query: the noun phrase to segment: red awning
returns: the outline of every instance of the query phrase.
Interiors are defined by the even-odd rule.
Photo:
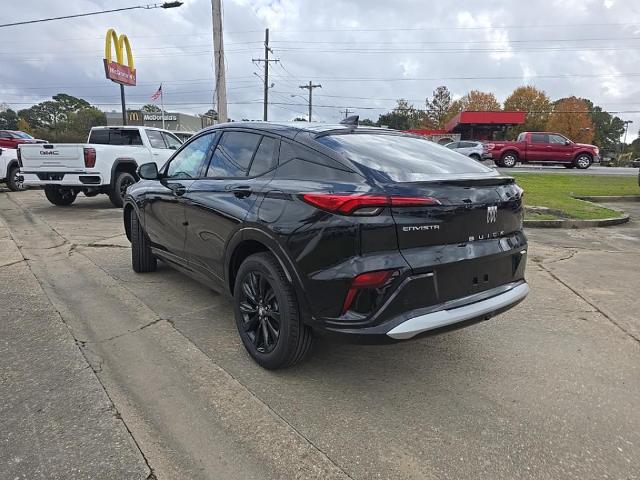
[[[464,111],[459,113],[454,117],[445,125],[445,129],[450,132],[460,125],[497,125],[520,125],[525,123],[526,116],[526,112],[504,111],[483,111],[479,112],[473,111]]]

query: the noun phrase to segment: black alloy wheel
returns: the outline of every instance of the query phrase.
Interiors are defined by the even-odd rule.
[[[276,346],[280,335],[281,314],[278,299],[270,280],[264,273],[257,271],[252,271],[245,276],[241,284],[240,303],[239,307],[243,322],[241,326],[257,351],[264,354],[272,352]]]
[[[239,268],[235,277],[234,290],[234,310],[237,329],[243,344],[251,357],[263,368],[274,369],[289,367],[303,360],[312,347],[313,335],[311,328],[303,323],[296,294],[279,261],[270,252],[260,252],[247,257]]]
[[[135,177],[131,173],[125,172],[119,172],[116,178],[112,189],[109,195],[111,201],[114,206],[121,208],[124,203],[124,199],[127,189],[137,181]]]
[[[11,191],[22,191],[27,189],[23,182],[23,177],[20,172],[19,167],[15,166],[10,169],[6,183],[8,187]]]

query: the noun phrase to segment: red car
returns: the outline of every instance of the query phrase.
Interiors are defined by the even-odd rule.
[[[24,132],[20,131],[4,130],[0,130],[0,148],[9,148],[16,149],[19,144],[32,143],[46,143],[46,141],[33,138],[32,136]]]
[[[485,151],[482,158],[493,159],[498,166],[509,168],[514,167],[518,162],[525,163],[542,163],[561,164],[567,168],[587,169],[592,163],[600,161],[599,148],[593,145],[576,143],[560,134],[551,132],[522,132],[515,141],[496,141],[485,144]]]

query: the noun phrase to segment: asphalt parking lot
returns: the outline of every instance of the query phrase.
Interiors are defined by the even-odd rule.
[[[82,465],[86,458],[75,458],[87,478],[146,478],[152,470],[157,479],[192,478],[513,479],[640,479],[640,294],[640,204],[615,204],[631,213],[631,223],[605,229],[565,230],[531,230],[528,272],[532,292],[524,303],[493,320],[447,334],[389,346],[353,346],[319,341],[307,362],[285,371],[266,372],[251,361],[237,336],[229,301],[162,264],[154,274],[138,275],[131,271],[129,243],[124,237],[120,210],[112,208],[107,197],[79,198],[71,208],[52,207],[39,191],[0,194],[0,250],[3,254],[0,281],[9,287],[0,297],[2,390],[0,404],[0,443],[0,464],[8,468],[2,478],[34,478],[42,461],[36,441],[45,442],[50,470],[67,479],[75,476],[55,461],[65,459],[70,445],[97,445],[110,450],[109,462]],[[59,383],[28,374],[32,398],[46,382],[47,396],[24,403],[24,375],[43,370],[58,357],[32,349],[33,361],[20,361],[22,350],[38,335],[39,323],[58,332],[71,368],[69,375],[87,402],[77,406],[47,392],[62,392],[70,383],[61,376]],[[55,418],[38,416],[38,408],[56,412]],[[19,339],[13,338],[14,329],[23,329]]]
[[[638,168],[626,167],[606,167],[598,165],[593,165],[587,169],[583,170],[579,169],[568,169],[562,166],[556,165],[526,164],[519,164],[515,167],[510,169],[498,169],[502,172],[507,174],[512,173],[540,173],[563,174],[590,175],[613,175],[634,176],[638,176]],[[486,161],[485,164],[489,166],[494,166],[493,162]]]

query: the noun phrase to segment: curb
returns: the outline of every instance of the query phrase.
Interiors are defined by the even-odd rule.
[[[623,214],[622,216],[610,218],[594,220],[565,219],[559,220],[524,220],[524,226],[532,228],[556,228],[575,229],[599,227],[603,227],[617,225],[627,223],[630,218],[628,214]]]
[[[598,203],[604,203],[629,202],[640,202],[640,195],[630,195],[628,196],[574,196],[574,198],[588,201]]]
[[[603,227],[623,224],[628,222],[630,218],[628,214],[621,212],[621,216],[609,218],[592,220],[570,219],[546,220],[524,220],[524,226],[532,228],[556,228],[577,229],[586,228]],[[640,202],[640,195],[635,195],[631,196],[574,196],[574,198],[595,203],[599,203],[636,201]]]

